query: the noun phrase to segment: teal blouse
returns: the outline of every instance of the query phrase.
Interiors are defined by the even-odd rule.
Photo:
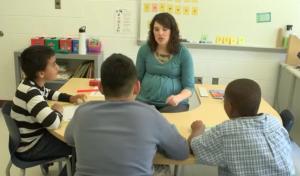
[[[168,62],[163,64],[158,61],[153,53],[147,44],[144,44],[139,50],[137,55],[136,66],[138,77],[141,83],[141,90],[138,96],[137,95],[137,100],[145,102],[160,107],[166,106],[166,99],[171,95],[175,95],[179,93],[184,89],[187,89],[194,93],[194,70],[192,57],[187,48],[183,46],[180,46],[180,50],[178,54],[172,56],[172,57]],[[184,103],[188,103],[188,98],[182,102]]]

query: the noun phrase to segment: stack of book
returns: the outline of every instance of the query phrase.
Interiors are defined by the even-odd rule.
[[[78,66],[76,70],[74,72],[72,76],[72,77],[79,78],[94,78],[94,63],[90,61],[86,61],[88,62],[84,62]]]
[[[224,95],[224,90],[214,89],[212,89],[208,91],[210,92],[210,93],[213,98],[219,99],[223,99]]]

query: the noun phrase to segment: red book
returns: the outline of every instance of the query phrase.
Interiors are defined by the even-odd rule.
[[[213,98],[219,99],[223,99],[224,95],[224,90],[211,89],[213,90],[209,90],[209,91]]]

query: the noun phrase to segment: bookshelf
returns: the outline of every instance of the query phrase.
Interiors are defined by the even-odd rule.
[[[279,112],[284,111],[282,110],[287,109],[291,111],[295,117],[295,123],[290,133],[290,135],[296,143],[300,144],[300,111],[299,105],[300,103],[300,70],[295,68],[295,66],[289,65],[281,62],[280,67],[280,71],[278,75],[277,90],[276,92],[274,105],[275,109]]]
[[[104,59],[103,57],[103,53],[97,54],[91,54],[89,53],[85,55],[73,54],[66,54],[56,53],[57,64],[58,64],[60,68],[57,80],[47,82],[46,87],[56,90],[60,88],[66,81],[72,77],[77,77],[100,78],[100,67]],[[15,52],[14,52],[15,74],[16,86],[18,86],[20,82],[24,77],[24,74],[22,73],[20,59],[21,52],[17,51]]]

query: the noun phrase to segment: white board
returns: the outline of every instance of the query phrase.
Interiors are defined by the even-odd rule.
[[[214,44],[216,41],[217,37],[231,37],[239,39],[244,39],[244,43],[240,44],[245,46],[268,47],[275,47],[278,28],[283,27],[288,24],[294,25],[293,30],[295,34],[299,34],[300,18],[300,0],[247,0],[226,0],[222,1],[218,0],[141,0],[140,7],[139,39],[137,40],[143,41],[147,40],[149,28],[149,24],[154,15],[160,12],[166,11],[171,13],[176,19],[179,26],[181,37],[189,40],[190,41],[198,41],[205,37]],[[270,13],[271,21],[269,22],[257,22],[257,13]],[[189,14],[184,14],[185,8],[190,8]],[[175,11],[181,7],[181,13],[179,14]],[[197,14],[191,14],[194,12],[193,9],[197,9]],[[165,11],[160,7],[165,5]]]

